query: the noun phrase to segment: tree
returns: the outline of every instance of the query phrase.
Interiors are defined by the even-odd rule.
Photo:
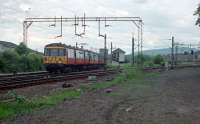
[[[20,43],[20,45],[18,45],[15,49],[16,52],[20,55],[25,55],[29,53],[30,51],[26,46],[24,43]]]
[[[200,28],[200,4],[199,4],[194,14],[196,16],[198,16],[196,22],[196,26],[197,24]]]

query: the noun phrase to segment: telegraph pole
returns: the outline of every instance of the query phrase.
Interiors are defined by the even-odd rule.
[[[174,36],[172,36],[172,43],[171,56],[171,68],[174,69]]]
[[[133,66],[135,62],[134,57],[134,44],[135,46],[134,39],[134,35],[132,38],[132,66]]]

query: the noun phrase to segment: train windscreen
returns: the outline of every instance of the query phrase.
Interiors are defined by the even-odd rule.
[[[65,56],[65,49],[61,48],[46,48],[44,53],[46,57],[47,56]]]

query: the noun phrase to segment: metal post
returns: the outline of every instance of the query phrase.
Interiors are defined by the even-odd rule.
[[[62,38],[63,33],[62,31],[63,29],[62,25],[63,27],[62,20],[62,15],[61,17],[61,35],[60,35]]]
[[[174,36],[172,36],[172,43],[171,56],[171,68],[174,69]]]
[[[133,66],[135,61],[134,58],[134,45],[135,45],[134,41],[134,37],[133,35],[132,42],[132,64]]]
[[[176,45],[175,50],[175,67],[177,65],[178,61],[178,45]]]
[[[137,64],[139,64],[139,61],[140,57],[139,59],[140,55],[140,28],[138,28],[138,51],[137,55],[138,53],[137,58]]]
[[[29,23],[25,21],[23,23],[23,42],[27,47],[28,35],[28,29],[32,24],[34,22],[29,22]]]
[[[110,44],[110,59],[112,65],[112,41]]]
[[[107,47],[106,46],[107,42],[106,44],[107,37],[105,33],[104,40],[104,64],[108,63],[106,62],[107,58]]]
[[[26,26],[27,28],[26,24],[27,25],[25,21],[23,23],[23,42],[26,46],[27,44],[27,29]]]
[[[142,21],[140,22],[141,26],[141,46],[140,44],[141,48],[141,63],[143,66],[143,49],[142,51],[143,47],[143,26]]]

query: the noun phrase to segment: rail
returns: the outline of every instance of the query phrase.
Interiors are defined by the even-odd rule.
[[[36,85],[46,84],[49,83],[54,83],[69,80],[80,79],[87,78],[87,77],[92,75],[93,76],[101,76],[109,74],[113,74],[119,72],[119,70],[113,69],[111,70],[95,70],[91,71],[75,72],[60,74],[54,74],[46,73],[26,75],[18,75],[5,77],[0,79],[0,90],[8,90],[25,87]]]

